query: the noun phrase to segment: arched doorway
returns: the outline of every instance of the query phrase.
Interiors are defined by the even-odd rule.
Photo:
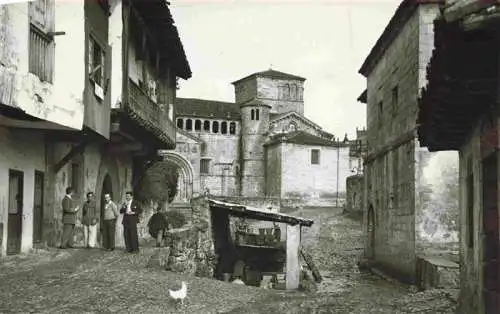
[[[112,185],[112,180],[109,174],[106,174],[104,178],[103,183],[101,188],[100,199],[100,225],[98,234],[97,239],[98,237],[98,244],[99,242],[102,248],[103,243],[102,242],[102,238],[104,223],[104,210],[105,202],[104,195],[109,193],[110,194],[114,193],[113,192]]]
[[[193,167],[189,161],[185,157],[178,153],[174,151],[162,151],[158,154],[163,157],[163,160],[171,162],[177,166],[178,170],[179,177],[178,182],[178,190],[173,202],[178,203],[183,203],[188,202],[195,192],[199,192],[199,188],[194,184],[195,180],[195,172]]]
[[[375,249],[375,214],[373,206],[370,204],[367,214],[367,248],[366,252],[368,258],[374,258],[375,252],[374,247]]]

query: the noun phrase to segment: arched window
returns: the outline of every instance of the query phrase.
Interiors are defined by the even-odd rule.
[[[284,99],[289,99],[290,97],[290,87],[287,83],[284,88]]]
[[[194,129],[195,127],[195,131],[200,131],[201,129],[201,120],[197,120],[199,119],[195,120],[195,124]]]
[[[229,130],[230,134],[234,135],[236,132],[236,124],[235,122],[231,122],[230,125]]]
[[[257,109],[255,111],[255,120],[259,120],[260,119],[259,115],[260,111],[261,110]]]
[[[203,124],[203,130],[209,132],[210,132],[210,122],[209,120],[205,120]]]
[[[212,128],[212,133],[218,133],[219,131],[219,125],[218,121],[213,121]]]
[[[284,99],[284,86],[279,86],[278,89],[278,99]]]
[[[186,130],[191,131],[193,126],[192,125],[192,121],[191,119],[187,119],[186,122]]]
[[[297,98],[297,86],[294,84],[293,83],[290,87],[290,95],[291,93],[290,97],[292,100],[296,100]]]
[[[177,121],[177,126],[179,129],[183,129],[184,125],[184,120],[182,118],[178,118]]]
[[[254,120],[255,118],[255,113],[254,109],[251,109],[251,120]]]
[[[221,133],[223,134],[227,134],[227,121],[226,123],[225,121],[221,123]]]
[[[298,90],[298,100],[302,101],[303,99],[303,95],[304,89],[303,87],[299,87]]]

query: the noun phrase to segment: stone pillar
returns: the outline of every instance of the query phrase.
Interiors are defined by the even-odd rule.
[[[215,255],[212,231],[210,209],[207,197],[203,196],[192,198],[190,202],[192,210],[192,224],[196,226],[197,238],[197,253],[196,251],[197,268],[196,275],[202,277],[213,277],[215,266]]]
[[[286,289],[289,290],[296,289],[299,287],[300,279],[300,269],[299,256],[300,238],[301,228],[300,224],[292,226],[293,225],[287,225],[286,234]]]

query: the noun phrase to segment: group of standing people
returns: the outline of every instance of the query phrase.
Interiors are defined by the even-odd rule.
[[[111,194],[108,193],[104,195],[104,206],[102,216],[98,210],[95,200],[95,196],[93,192],[88,192],[86,196],[87,198],[82,207],[82,218],[81,222],[83,226],[84,236],[84,247],[89,248],[93,248],[97,246],[97,228],[98,224],[101,226],[102,234],[103,249],[110,251],[115,250],[115,238],[117,221],[122,213],[123,235],[126,251],[132,253],[138,252],[139,248],[137,228],[139,217],[142,211],[139,203],[133,199],[133,193],[129,191],[125,195],[125,200],[119,211],[116,204],[112,201]],[[74,192],[72,187],[68,187],[62,202],[63,216],[62,214],[63,230],[60,249],[73,248],[73,239],[74,231],[80,206],[77,201],[73,199]],[[99,224],[101,216],[103,221]]]

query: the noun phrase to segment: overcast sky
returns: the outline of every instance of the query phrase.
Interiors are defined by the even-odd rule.
[[[180,81],[179,97],[234,101],[234,90],[231,82],[250,74],[271,68],[306,78],[304,95],[306,116],[337,136],[342,137],[346,132],[351,139],[355,134],[356,126],[362,127],[366,125],[365,105],[355,100],[366,87],[366,79],[357,73],[364,60],[394,13],[400,1],[396,0],[266,0],[233,1],[223,0],[172,0],[171,9],[194,76],[187,81]]]

